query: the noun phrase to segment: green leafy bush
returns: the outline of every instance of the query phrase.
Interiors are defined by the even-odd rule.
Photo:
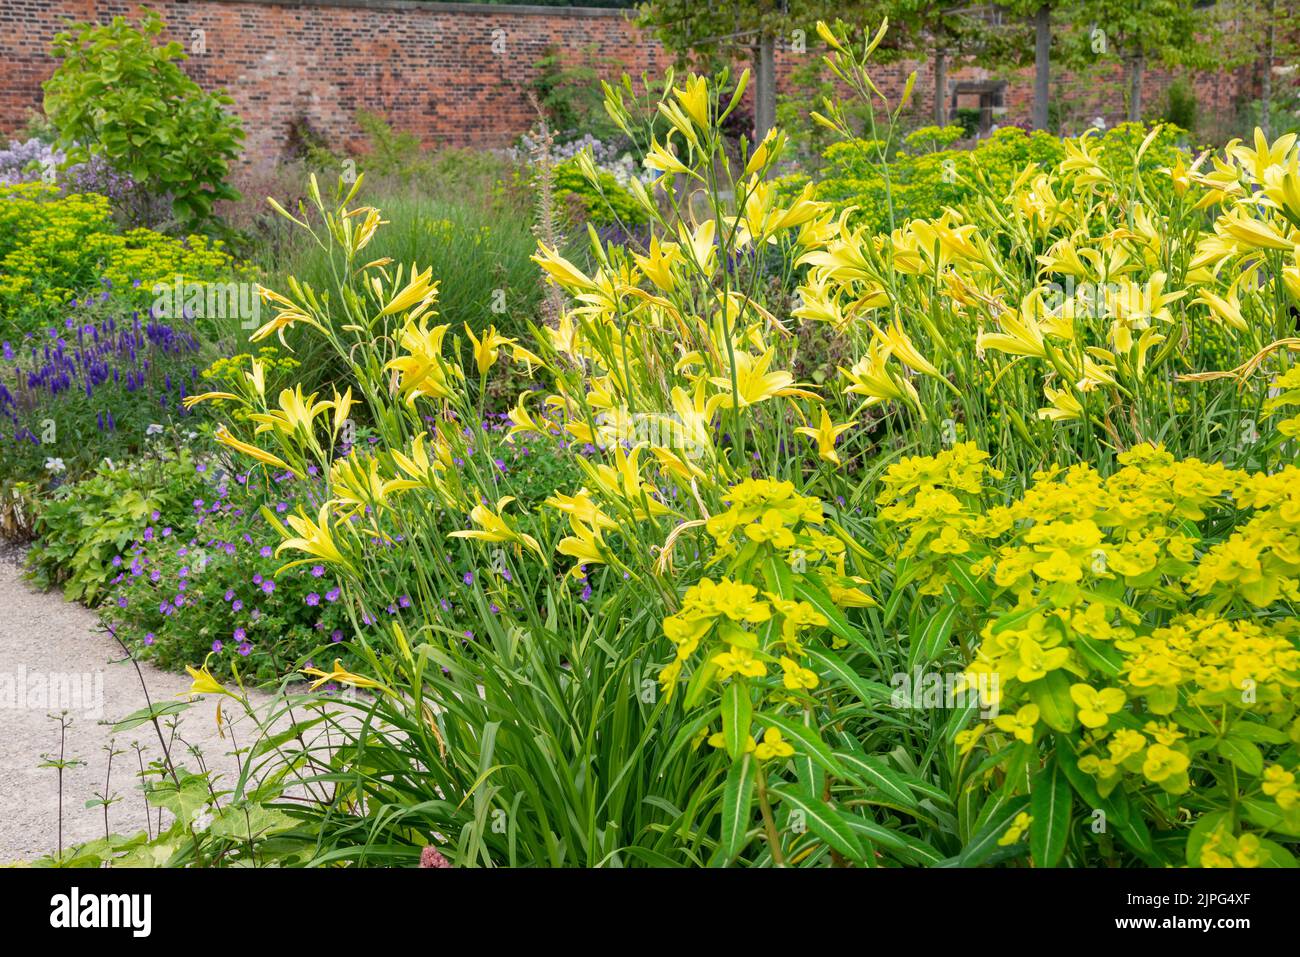
[[[37,183],[0,186],[0,337],[13,340],[55,322],[64,324],[69,306],[86,298],[104,299],[111,292],[119,307],[146,310],[153,302],[156,283],[171,286],[179,275],[185,283],[235,278],[236,265],[221,241],[194,234],[180,240],[142,227],[121,233],[113,222],[109,201],[98,194],[61,195],[57,188]]]
[[[570,217],[577,221],[575,225],[588,222],[596,226],[639,226],[649,222],[648,216],[629,191],[610,173],[601,169],[594,169],[596,179],[594,183],[582,170],[578,160],[573,158],[555,166],[555,191],[560,200],[569,203],[577,215]]]
[[[45,112],[57,129],[70,161],[76,162],[97,154],[152,194],[170,196],[173,215],[186,230],[204,231],[214,226],[214,202],[239,198],[227,181],[232,163],[238,156],[243,133],[239,119],[227,109],[234,102],[224,93],[206,93],[176,65],[186,57],[179,42],[154,43],[165,27],[158,13],[146,9],[137,29],[119,15],[107,25],[76,23],[54,37],[51,53],[61,62],[45,85]]]
[[[269,520],[303,504],[310,508],[316,485],[267,468],[232,475],[224,472],[193,501],[189,530],[175,529],[167,536],[159,521],[152,522],[110,562],[115,570],[103,615],[116,634],[138,654],[174,671],[206,657],[214,673],[230,673],[236,666],[243,676],[271,682],[295,667],[302,667],[313,652],[336,645],[352,634],[336,580],[320,565],[305,565],[281,571],[286,562],[273,553],[281,538]],[[349,656],[336,648],[330,656]]]
[[[62,583],[65,598],[94,604],[103,597],[107,584],[117,573],[113,562],[152,524],[167,535],[188,538],[193,525],[194,500],[203,496],[206,483],[189,451],[182,449],[120,464],[106,462],[89,477],[57,488],[43,504],[36,525],[39,539],[27,555],[32,579],[45,589]]]

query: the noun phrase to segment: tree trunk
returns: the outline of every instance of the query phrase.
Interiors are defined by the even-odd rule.
[[[1275,49],[1275,39],[1274,0],[1268,0],[1266,7],[1267,24],[1263,54],[1263,66],[1260,97],[1261,107],[1259,124],[1266,138],[1272,137],[1270,126],[1271,114],[1272,73]]]
[[[1033,127],[1038,130],[1047,130],[1049,123],[1050,73],[1051,26],[1049,5],[1044,4],[1035,12],[1035,72],[1033,108]]]
[[[1140,51],[1129,59],[1129,99],[1128,120],[1132,122],[1140,122],[1142,115],[1142,89],[1144,74],[1144,54]]]
[[[775,35],[765,32],[760,37],[755,55],[755,117],[754,132],[755,142],[761,142],[771,128],[775,125],[776,99]]]
[[[934,55],[934,121],[937,126],[942,127],[947,124],[947,105],[948,95],[947,70],[948,66],[946,52],[941,49],[936,49]]]

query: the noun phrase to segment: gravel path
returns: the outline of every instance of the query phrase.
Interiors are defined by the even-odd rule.
[[[47,754],[57,757],[60,746],[59,723],[48,716],[66,710],[72,722],[67,731],[66,756],[85,763],[63,772],[63,839],[65,846],[104,836],[103,807],[85,808],[104,788],[110,740],[121,753],[114,757],[110,790],[122,799],[109,809],[109,827],[114,833],[133,834],[145,828],[145,803],[139,785],[133,740],[143,745],[145,764],[161,756],[162,748],[151,723],[114,736],[111,725],[147,705],[138,675],[112,637],[99,629],[96,614],[85,607],[64,601],[58,592],[38,593],[21,577],[21,552],[0,546],[0,863],[33,859],[58,849],[59,813],[58,771],[39,767]],[[215,725],[216,700],[207,697],[183,714],[179,730],[186,744],[169,744],[176,764],[199,770],[185,745],[199,748],[207,765],[230,786],[237,770],[230,739],[221,739]],[[190,686],[190,678],[140,664],[153,702],[173,700]],[[233,721],[235,740],[244,743],[249,739],[249,720]],[[254,693],[249,697],[259,707],[272,701],[269,695]],[[223,715],[229,720],[236,709],[226,708]]]

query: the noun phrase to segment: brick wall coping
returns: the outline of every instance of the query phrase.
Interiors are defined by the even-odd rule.
[[[356,8],[380,10],[421,11],[449,14],[455,13],[504,16],[515,15],[535,15],[555,18],[622,17],[637,12],[632,8],[557,6],[474,3],[421,2],[417,0],[175,0],[181,5],[187,5],[191,2],[205,2],[217,4],[242,4],[299,8],[303,7]]]

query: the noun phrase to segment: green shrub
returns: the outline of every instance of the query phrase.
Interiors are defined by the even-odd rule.
[[[569,204],[577,225],[588,222],[596,226],[636,226],[648,223],[648,217],[644,210],[610,172],[596,169],[597,183],[593,184],[583,173],[576,158],[555,165],[555,191],[560,201]]]
[[[1198,103],[1194,87],[1185,77],[1179,77],[1172,82],[1166,91],[1163,119],[1181,129],[1192,130],[1196,128],[1198,116]]]
[[[0,187],[0,338],[16,339],[56,321],[62,325],[71,302],[90,296],[100,298],[111,289],[121,308],[146,310],[152,302],[155,283],[171,286],[177,277],[198,282],[233,277],[237,266],[220,241],[194,234],[180,240],[145,228],[119,233],[113,222],[108,199],[97,194],[61,195],[55,186],[31,183]]]
[[[116,574],[114,562],[152,524],[169,536],[187,539],[194,524],[194,500],[203,496],[206,483],[189,451],[182,450],[118,464],[106,463],[85,479],[59,487],[42,506],[36,525],[39,539],[27,555],[32,579],[45,589],[62,583],[65,598],[94,604],[102,598],[107,584]]]
[[[223,93],[206,93],[178,67],[177,61],[187,59],[180,43],[154,44],[165,25],[157,13],[146,9],[137,29],[121,16],[106,25],[75,23],[54,38],[51,54],[61,62],[45,85],[45,111],[57,130],[70,162],[84,161],[89,155],[102,155],[110,165],[153,195],[170,195],[172,212],[183,228],[203,232],[214,226],[213,202],[238,199],[238,193],[226,183],[244,134],[239,119],[227,109],[233,101]]]

